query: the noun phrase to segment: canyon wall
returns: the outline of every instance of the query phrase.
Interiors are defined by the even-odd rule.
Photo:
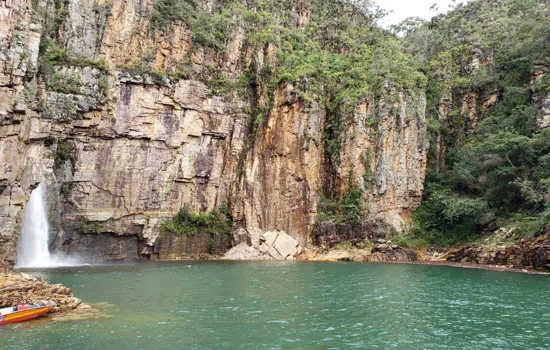
[[[51,249],[83,255],[92,259],[133,259],[143,257],[173,257],[203,253],[209,243],[199,239],[166,237],[161,234],[161,225],[184,206],[194,212],[207,212],[226,205],[232,217],[235,236],[222,244],[254,239],[267,230],[282,229],[305,246],[311,245],[318,214],[318,205],[329,176],[326,170],[326,111],[315,102],[306,104],[291,84],[281,81],[274,86],[271,103],[264,101],[262,84],[252,83],[242,89],[234,87],[222,91],[212,82],[214,73],[235,81],[270,64],[276,66],[276,57],[269,45],[258,48],[245,47],[243,26],[238,18],[224,49],[195,46],[189,28],[182,21],[171,24],[166,33],[150,30],[154,1],[69,0],[60,5],[55,1],[6,0],[0,2],[0,262],[13,265],[24,210],[31,192],[41,181],[47,183],[50,208]],[[411,212],[420,204],[425,173],[427,145],[424,92],[400,90],[387,81],[382,97],[366,96],[346,125],[339,157],[341,161],[330,176],[338,178],[334,191],[342,196],[354,185],[362,190],[361,204],[365,222],[377,222],[388,230],[406,231]],[[289,15],[297,29],[307,24],[309,12],[302,7],[292,8]],[[267,106],[261,121],[254,114],[257,106]],[[213,4],[204,1],[200,11],[209,11]],[[358,232],[367,237],[371,232]]]

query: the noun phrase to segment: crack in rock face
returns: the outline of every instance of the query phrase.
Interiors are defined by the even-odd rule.
[[[426,99],[422,91],[404,91],[385,83],[383,100],[376,102],[369,94],[355,109],[341,133],[340,163],[329,173],[326,168],[327,146],[324,142],[329,116],[319,102],[324,96],[315,96],[312,103],[306,102],[291,84],[280,83],[268,94],[259,76],[242,84],[244,78],[277,64],[277,50],[271,43],[266,49],[246,47],[246,28],[237,25],[227,43],[227,51],[198,47],[185,24],[172,24],[169,36],[150,30],[151,2],[133,0],[108,6],[88,0],[70,1],[54,14],[44,3],[23,0],[3,2],[3,20],[0,24],[0,174],[0,263],[13,266],[24,211],[32,190],[41,182],[47,183],[51,249],[78,252],[95,259],[171,258],[221,252],[246,240],[245,254],[290,260],[304,248],[325,240],[336,244],[334,235],[318,237],[318,216],[323,186],[334,184],[332,191],[339,196],[347,194],[349,182],[363,190],[362,209],[366,214],[364,228],[375,222],[400,231],[409,227],[410,213],[420,202],[425,174],[427,145],[425,111]],[[227,209],[233,221],[233,236],[199,238],[164,235],[162,228],[182,207],[196,213]],[[298,30],[305,30],[312,16],[311,9],[303,9],[289,19]],[[371,233],[358,230],[347,235],[359,241]],[[59,15],[56,34],[46,23]],[[367,148],[371,154],[367,163],[363,160]]]

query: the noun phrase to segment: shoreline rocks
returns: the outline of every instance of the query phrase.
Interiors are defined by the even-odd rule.
[[[63,313],[74,310],[83,310],[87,311],[92,308],[88,305],[82,303],[81,299],[74,297],[71,289],[61,284],[50,284],[38,276],[30,275],[25,273],[5,272],[0,275],[0,308],[8,307],[23,303],[35,303],[39,302],[48,303],[55,303],[58,305],[52,311],[52,313]]]
[[[357,262],[415,262],[419,260],[418,255],[415,251],[399,247],[384,252],[378,251],[368,255],[361,256],[353,260]]]
[[[349,245],[343,249],[317,250],[309,250],[296,258],[299,260],[308,261],[342,261],[365,262],[415,262],[420,260],[418,252],[402,247],[384,239],[378,239],[373,242],[364,240],[362,245],[356,246]]]
[[[525,239],[521,239],[517,244],[511,245],[500,244],[494,245],[485,245],[471,244],[460,248],[450,249],[444,258],[448,261],[463,263],[474,263],[486,265],[497,265],[520,268],[530,268],[542,271],[550,271],[550,235],[546,235]]]

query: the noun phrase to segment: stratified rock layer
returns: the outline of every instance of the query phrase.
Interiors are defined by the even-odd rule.
[[[510,246],[504,245],[491,246],[475,245],[475,244],[449,251],[445,257],[449,261],[467,263],[474,263],[492,265],[502,265],[512,267],[528,267],[539,270],[550,271],[550,235],[543,235],[543,236],[527,239],[523,239],[518,243]]]
[[[258,239],[265,231],[283,230],[302,246],[313,245],[321,190],[328,177],[324,168],[326,111],[315,103],[306,105],[290,84],[282,83],[275,87],[265,120],[254,127],[254,108],[265,103],[259,96],[250,96],[233,91],[224,95],[206,83],[204,77],[216,71],[236,79],[246,75],[245,67],[252,67],[258,72],[267,64],[277,64],[271,47],[253,49],[244,46],[242,29],[237,25],[223,52],[208,48],[193,48],[191,33],[184,23],[174,23],[166,36],[149,32],[152,1],[116,1],[68,0],[62,12],[56,10],[57,3],[50,0],[11,0],[0,2],[0,207],[0,261],[10,265],[16,260],[16,245],[25,207],[31,192],[40,182],[48,182],[51,231],[51,249],[78,254],[86,258],[111,260],[156,257],[198,256],[215,242],[192,243],[198,239],[160,237],[160,225],[183,207],[196,211],[208,211],[223,204],[229,205],[236,230],[234,241]],[[420,91],[400,91],[387,82],[381,98],[367,97],[356,109],[344,133],[339,157],[341,162],[331,175],[337,177],[335,193],[346,194],[350,182],[364,190],[362,201],[367,222],[376,222],[388,229],[405,230],[411,214],[420,202],[425,174],[427,146],[424,93]],[[70,57],[87,58],[55,65],[49,75],[38,72],[40,43],[45,43],[45,34],[60,13],[64,16],[55,34],[56,42]],[[177,77],[157,77],[123,68],[146,60],[156,70],[163,72],[175,62],[188,62],[191,73]],[[308,10],[295,17],[297,29],[309,21]],[[361,231],[356,233],[361,240],[370,233]],[[371,156],[366,165],[363,159],[367,149]],[[367,182],[364,175],[368,172],[373,174]]]

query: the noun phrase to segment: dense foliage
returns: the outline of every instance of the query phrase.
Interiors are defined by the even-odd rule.
[[[162,232],[167,233],[171,233],[175,235],[195,235],[200,231],[217,236],[224,234],[230,234],[231,232],[232,221],[226,210],[213,210],[207,213],[203,212],[195,213],[184,207],[180,209],[176,215],[170,220],[163,223],[161,227]]]
[[[518,236],[534,234],[544,229],[549,217],[548,201],[550,197],[550,131],[539,126],[536,121],[540,108],[540,103],[550,92],[547,75],[535,82],[534,74],[544,75],[550,67],[550,28],[547,23],[550,13],[548,4],[543,1],[507,0],[477,1],[458,7],[448,14],[434,18],[430,23],[408,22],[396,30],[406,33],[405,48],[425,63],[425,70],[429,78],[428,89],[428,111],[433,142],[423,204],[415,214],[415,235],[433,244],[448,244],[478,236],[488,218],[498,219],[498,224],[518,226]],[[468,96],[474,96],[474,111],[464,106]],[[498,98],[494,105],[483,105],[492,95]],[[442,112],[447,101],[449,105],[449,113]]]
[[[362,214],[361,198],[363,191],[356,187],[350,184],[347,194],[340,200],[336,201],[321,195],[318,211],[318,216],[317,220],[321,223],[325,222],[344,223],[353,226],[357,224],[361,218]]]

